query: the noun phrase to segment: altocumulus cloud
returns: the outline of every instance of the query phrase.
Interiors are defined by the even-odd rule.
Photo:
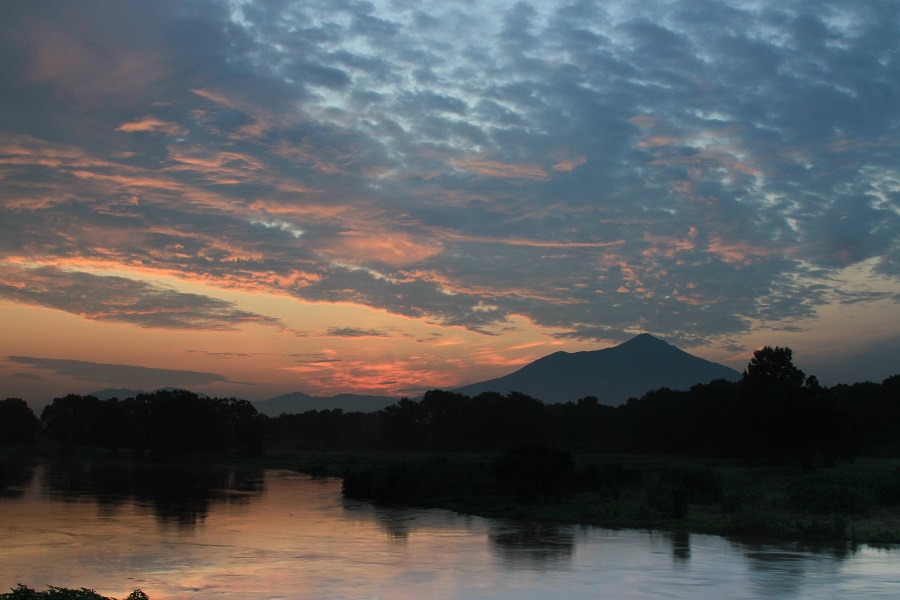
[[[570,338],[610,339],[641,328],[687,343],[729,338],[763,322],[793,327],[828,303],[883,301],[878,288],[900,276],[900,35],[900,4],[889,1],[584,1],[459,3],[447,2],[122,2],[111,12],[106,2],[9,3],[1,26],[0,101],[0,252],[33,263],[29,287],[3,286],[5,298],[143,326],[225,329],[247,322],[279,324],[215,299],[171,292],[148,283],[62,271],[60,265],[136,266],[228,288],[291,295],[302,300],[358,303],[414,318],[499,336],[515,314]],[[868,281],[857,284],[852,299],[840,292],[842,269],[866,264]],[[362,335],[364,331],[334,330],[334,335]]]

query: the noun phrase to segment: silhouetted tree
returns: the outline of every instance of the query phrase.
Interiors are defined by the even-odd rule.
[[[546,441],[547,425],[545,418],[545,405],[537,399],[522,393],[513,391],[505,395],[488,396],[481,394],[473,399],[473,403],[479,410],[488,429],[486,439],[489,443],[488,447],[496,449],[518,445],[542,443]]]
[[[390,405],[379,411],[383,426],[385,441],[388,446],[394,448],[415,449],[420,447],[422,443],[422,431],[424,423],[425,411],[421,404],[407,397],[403,397],[397,403]]]
[[[772,347],[766,346],[761,349],[756,350],[747,367],[743,372],[741,382],[746,387],[765,393],[772,393],[786,390],[791,391],[800,387],[804,384],[805,378],[804,372],[794,366],[792,360],[792,349],[785,347]]]
[[[262,454],[265,448],[266,427],[265,419],[249,401],[235,398],[213,399],[213,405],[219,425],[218,446],[223,449],[249,456],[256,456]]]
[[[834,387],[829,390],[835,399],[839,410],[850,416],[850,421],[857,431],[857,441],[861,450],[871,454],[890,455],[900,455],[900,385],[900,374],[887,378],[880,384],[872,382],[858,382],[851,385],[841,384]]]
[[[42,410],[41,419],[45,425],[47,435],[51,438],[64,443],[97,444],[99,437],[97,418],[98,414],[101,409],[101,401],[92,395],[85,396],[70,394],[64,397],[56,398]]]
[[[458,393],[435,389],[426,392],[419,404],[420,430],[420,440],[424,441],[426,448],[439,451],[452,450],[459,450],[473,445],[472,433],[478,420],[477,408],[469,397]]]
[[[763,457],[772,460],[796,457],[804,467],[811,467],[817,454],[829,465],[836,457],[851,456],[855,452],[852,429],[847,425],[847,417],[837,412],[834,397],[820,386],[815,376],[806,377],[792,362],[791,348],[765,347],[756,351],[741,379],[741,385],[745,393],[742,436],[745,456],[749,458]]]
[[[0,402],[0,444],[25,443],[33,442],[40,429],[40,422],[31,409],[24,400],[17,398],[7,398]]]

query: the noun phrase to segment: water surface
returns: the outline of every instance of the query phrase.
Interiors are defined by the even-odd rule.
[[[156,600],[191,598],[517,599],[574,598],[900,598],[900,553],[865,547],[849,550],[814,551],[797,546],[743,545],[715,536],[519,523],[465,516],[442,510],[393,509],[342,499],[338,480],[319,480],[283,470],[196,469],[78,461],[5,466],[0,506],[0,589],[5,590],[20,582],[39,589],[45,585],[93,588],[104,594],[120,597],[139,587]]]

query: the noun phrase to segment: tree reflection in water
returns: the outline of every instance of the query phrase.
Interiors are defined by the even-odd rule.
[[[533,569],[558,568],[560,564],[570,561],[575,547],[575,526],[564,526],[548,523],[499,521],[492,522],[488,534],[492,551],[504,568],[511,569]]]
[[[10,460],[8,459],[0,464],[0,497],[12,498],[21,497],[24,493],[24,489],[33,478],[36,461],[32,459]]]
[[[690,561],[691,555],[690,534],[685,531],[675,531],[670,534],[672,549],[673,562],[676,564],[685,564]]]
[[[245,505],[264,492],[264,472],[258,469],[229,469],[200,466],[165,464],[110,460],[62,460],[46,462],[44,466],[44,485],[51,496],[70,502],[89,500],[97,502],[101,516],[113,516],[125,504],[130,502],[149,509],[159,521],[185,527],[192,527],[206,518],[212,504]]]

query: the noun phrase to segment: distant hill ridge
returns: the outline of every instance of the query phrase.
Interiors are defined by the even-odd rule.
[[[92,396],[105,401],[115,398],[121,400],[129,398],[133,398],[143,394],[153,394],[159,392],[181,390],[182,388],[169,386],[155,389],[149,392],[148,391],[123,388],[106,388],[86,395]],[[209,398],[206,394],[199,392],[190,392],[196,394],[200,397],[205,398]]]
[[[540,358],[516,371],[505,376],[456,388],[456,392],[471,396],[490,391],[506,394],[517,391],[549,403],[574,401],[587,396],[595,396],[603,404],[620,405],[632,397],[640,397],[650,390],[665,387],[675,390],[685,390],[698,383],[707,383],[716,379],[737,380],[741,375],[733,369],[692,355],[645,332],[613,348],[571,353],[562,351]]]
[[[312,396],[301,392],[293,392],[265,400],[252,402],[258,412],[272,416],[277,416],[283,413],[297,414],[312,410],[330,410],[339,408],[347,412],[375,412],[397,401],[396,397],[358,395],[348,393],[325,397]],[[165,387],[149,392],[141,390],[122,388],[108,388],[88,394],[101,400],[133,398],[142,394],[179,389],[172,387]],[[205,393],[193,392],[202,397],[208,397]]]

